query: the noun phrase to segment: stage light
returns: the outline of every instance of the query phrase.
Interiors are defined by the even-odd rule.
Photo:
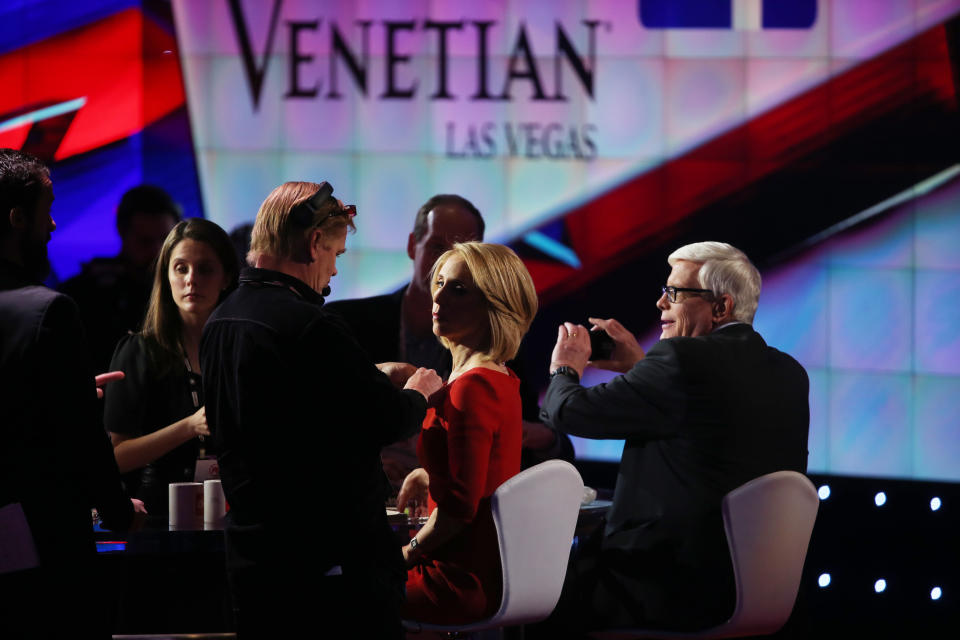
[[[821,588],[827,587],[831,582],[831,574],[827,573],[822,573],[818,578],[818,583]]]
[[[874,585],[875,593],[879,593],[883,592],[886,588],[886,580],[881,578],[876,581]]]
[[[931,590],[930,595],[931,600],[938,600],[942,597],[942,592],[941,588],[937,586]]]
[[[831,494],[831,490],[829,485],[821,485],[818,490],[818,495],[821,500],[826,500]]]
[[[885,493],[881,491],[876,494],[874,498],[875,503],[877,507],[883,506],[886,502],[887,498]]]
[[[930,501],[930,507],[931,511],[936,511],[940,508],[942,503],[940,497],[933,497]]]

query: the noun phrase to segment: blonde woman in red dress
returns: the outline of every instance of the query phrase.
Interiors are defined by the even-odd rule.
[[[490,509],[490,496],[502,483],[520,471],[522,416],[518,377],[503,363],[513,358],[537,311],[537,298],[532,279],[520,259],[509,248],[494,244],[472,242],[457,244],[438,259],[433,272],[433,332],[452,354],[453,368],[445,387],[433,397],[417,447],[421,467],[407,475],[398,497],[398,507],[416,506],[429,512],[428,522],[402,550],[408,566],[407,601],[401,615],[407,619],[442,624],[469,622],[489,617],[498,609],[502,591],[502,578],[497,540]]]

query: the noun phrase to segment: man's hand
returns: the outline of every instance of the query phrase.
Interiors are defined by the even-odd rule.
[[[568,366],[577,371],[578,375],[582,377],[584,369],[588,363],[591,350],[589,335],[585,327],[567,322],[559,327],[557,342],[552,353],[550,367],[551,372],[561,366]]]
[[[615,343],[610,359],[591,361],[590,365],[598,368],[625,373],[632,369],[634,365],[645,357],[644,351],[635,338],[621,323],[614,319],[588,318],[593,326],[591,330],[605,330]]]
[[[427,516],[427,509],[429,490],[429,477],[424,468],[417,468],[410,472],[404,480],[397,497],[397,509],[401,512],[410,507],[409,516],[422,517]]]
[[[98,399],[102,399],[104,395],[103,388],[105,385],[111,382],[121,380],[126,376],[122,371],[111,371],[113,372],[108,372],[95,376],[95,384],[97,388],[96,391]]]
[[[404,389],[412,389],[417,391],[423,395],[429,403],[432,395],[441,389],[443,385],[443,381],[434,370],[420,367],[409,378],[404,386]]]
[[[416,372],[417,368],[413,364],[398,362],[384,362],[376,365],[378,369],[389,377],[392,384],[398,388],[403,388],[411,376]]]

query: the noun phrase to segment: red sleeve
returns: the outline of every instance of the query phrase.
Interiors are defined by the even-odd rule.
[[[499,429],[501,412],[496,390],[493,384],[482,374],[468,374],[451,386],[445,409],[449,415],[444,416],[448,422],[447,443],[449,476],[435,486],[431,477],[431,493],[438,506],[448,515],[467,522],[472,521],[475,516],[487,483],[488,468],[494,434]]]

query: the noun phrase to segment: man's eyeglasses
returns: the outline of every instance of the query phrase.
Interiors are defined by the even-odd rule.
[[[668,299],[671,303],[677,303],[677,292],[684,292],[700,294],[710,294],[714,293],[710,289],[689,288],[669,286],[662,286],[662,293],[667,295]]]

